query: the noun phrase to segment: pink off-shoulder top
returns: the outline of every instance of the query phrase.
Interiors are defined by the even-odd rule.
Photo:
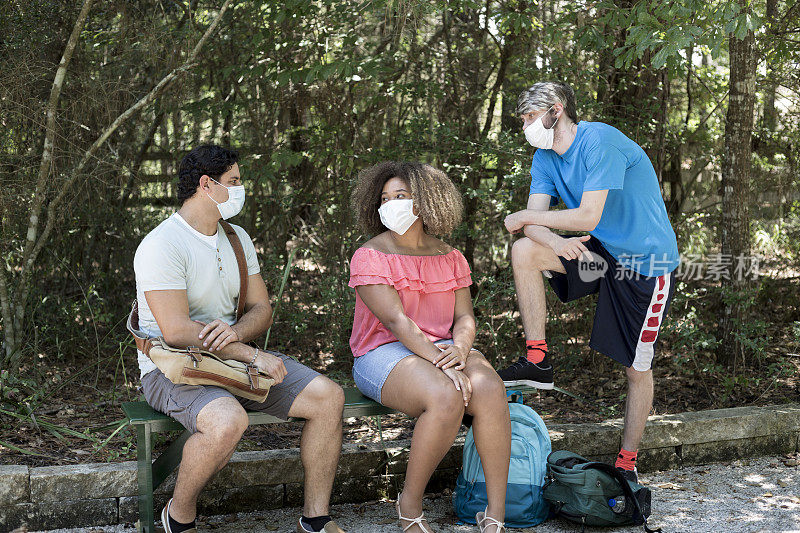
[[[451,338],[455,304],[455,290],[472,285],[470,269],[464,256],[456,249],[444,255],[416,256],[383,253],[373,249],[361,247],[355,252],[351,260],[349,286],[354,288],[363,285],[381,284],[393,286],[397,290],[405,313],[431,341]],[[367,307],[356,292],[356,300],[354,322],[350,345],[354,356],[358,357],[383,344],[398,340]]]

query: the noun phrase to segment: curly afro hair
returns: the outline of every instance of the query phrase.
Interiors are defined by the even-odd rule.
[[[395,177],[402,179],[410,186],[415,205],[419,211],[426,233],[441,236],[449,235],[461,221],[463,209],[462,199],[456,187],[444,172],[426,164],[411,162],[400,162],[388,161],[376,165],[360,172],[354,189],[351,196],[351,208],[356,215],[360,226],[370,235],[376,235],[388,230],[381,222],[378,210],[381,204],[381,193],[386,182]]]
[[[177,188],[177,197],[181,204],[194,195],[197,189],[200,177],[204,175],[217,179],[230,169],[238,160],[238,153],[217,145],[208,144],[197,147],[183,157],[180,164]]]

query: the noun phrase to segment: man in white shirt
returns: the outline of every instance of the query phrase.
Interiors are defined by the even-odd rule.
[[[305,506],[297,527],[297,532],[343,532],[328,515],[330,495],[341,448],[344,395],[341,386],[283,354],[256,349],[248,343],[262,336],[272,323],[272,310],[251,239],[241,227],[233,226],[245,251],[248,275],[245,311],[238,322],[235,317],[240,285],[238,264],[230,242],[218,222],[240,213],[245,200],[236,153],[213,144],[197,147],[183,158],[179,172],[178,197],[182,207],[148,234],[139,245],[134,259],[140,329],[151,336],[162,336],[169,345],[177,347],[200,346],[224,358],[253,364],[276,380],[264,403],[238,398],[220,387],[172,384],[145,354],[138,352],[143,392],[150,405],[181,423],[194,434],[186,441],[173,495],[161,514],[166,533],[195,531],[196,499],[208,480],[228,462],[248,424],[247,410],[263,411],[283,419],[293,417],[306,419],[301,440],[301,458],[305,473]]]

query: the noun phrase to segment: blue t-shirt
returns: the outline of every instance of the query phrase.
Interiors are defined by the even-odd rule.
[[[582,121],[577,124],[576,138],[562,157],[550,149],[538,149],[534,155],[531,170],[530,194],[544,193],[556,198],[560,197],[568,208],[578,208],[585,191],[609,190],[601,218],[596,228],[591,232],[622,266],[646,276],[657,276],[671,272],[676,269],[680,261],[675,234],[669,220],[653,165],[642,148],[614,127],[603,123]]]

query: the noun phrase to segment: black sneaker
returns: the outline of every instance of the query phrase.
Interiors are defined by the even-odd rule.
[[[621,473],[624,478],[630,482],[634,483],[638,483],[638,472],[634,466],[634,470],[627,470],[620,467],[615,468]]]
[[[529,361],[524,356],[520,356],[517,362],[505,369],[497,371],[506,386],[523,385],[541,389],[550,390],[554,388],[553,377],[553,368],[548,359],[546,354],[545,357],[540,363],[536,364]]]

